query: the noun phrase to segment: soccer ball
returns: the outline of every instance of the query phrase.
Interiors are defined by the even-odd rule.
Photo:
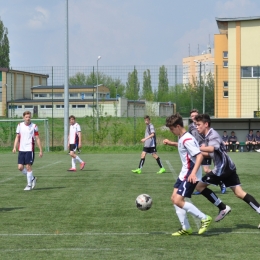
[[[143,194],[139,195],[136,199],[136,206],[138,209],[143,211],[148,210],[151,208],[152,204],[152,198],[147,194]]]

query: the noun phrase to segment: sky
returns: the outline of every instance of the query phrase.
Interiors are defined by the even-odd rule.
[[[224,18],[260,16],[260,0],[254,0],[156,0],[68,0],[69,8],[69,66],[96,66],[98,57],[100,55],[99,66],[153,65],[181,65],[184,57],[196,55],[203,52],[209,42],[214,48],[214,34],[219,34],[215,18]],[[0,17],[8,31],[8,36],[10,43],[10,59],[12,67],[45,66],[61,66],[65,65],[66,0],[0,0]]]

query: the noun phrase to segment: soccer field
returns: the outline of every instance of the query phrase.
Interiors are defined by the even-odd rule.
[[[0,228],[0,259],[117,259],[219,259],[258,259],[260,251],[259,247],[260,231],[257,227],[260,222],[260,216],[244,202],[236,198],[229,188],[226,194],[222,195],[218,187],[211,187],[222,200],[232,208],[232,212],[219,223],[212,222],[207,232],[203,235],[196,235],[198,228],[198,222],[190,216],[190,222],[195,235],[172,238],[171,234],[179,229],[180,225],[170,200],[173,185],[178,175],[181,165],[178,153],[159,153],[160,157],[167,172],[161,175],[156,174],[158,167],[157,163],[151,156],[147,156],[141,176],[134,174],[130,170],[137,168],[141,153],[117,154],[81,154],[80,157],[87,162],[86,166],[83,171],[71,172],[66,171],[71,165],[70,156],[64,153],[44,153],[44,158],[36,158],[34,165],[34,174],[38,179],[36,188],[31,191],[23,191],[26,184],[26,177],[17,170],[17,154],[1,154],[1,166],[0,181],[1,185]],[[230,153],[237,166],[243,188],[260,201],[259,183],[260,185],[259,153]],[[217,216],[218,210],[202,196],[198,195],[191,198],[192,202],[205,213],[213,217]],[[148,193],[153,199],[153,207],[147,211],[139,211],[135,205],[135,198],[141,193]]]

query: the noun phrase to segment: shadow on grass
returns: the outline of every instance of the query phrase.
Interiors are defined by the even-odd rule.
[[[34,191],[48,190],[57,189],[62,189],[67,187],[47,187],[45,188],[35,188]]]
[[[22,209],[26,208],[24,207],[15,207],[11,208],[0,208],[0,212],[1,212],[8,211],[6,212],[10,211]]]

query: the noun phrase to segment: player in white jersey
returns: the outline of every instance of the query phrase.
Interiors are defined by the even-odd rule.
[[[185,197],[190,198],[198,182],[202,176],[201,165],[203,157],[200,151],[199,145],[195,138],[191,134],[187,132],[183,125],[183,121],[181,116],[177,113],[177,114],[171,116],[166,119],[166,125],[174,135],[178,136],[178,143],[165,139],[163,141],[164,145],[177,146],[182,163],[182,168],[180,173],[178,179],[174,185],[174,189],[171,198],[181,225],[180,230],[172,234],[174,236],[188,235],[192,234],[192,229],[190,226],[187,215],[187,212],[191,213],[194,217],[200,218],[201,222],[201,226],[197,234],[203,234],[207,229],[210,224],[212,219],[210,216],[206,215],[190,202],[185,201]]]
[[[204,156],[209,156],[213,159],[214,165],[214,169],[203,177],[201,182],[199,182],[196,188],[198,190],[203,194],[209,184],[218,185],[221,180],[226,186],[231,188],[231,189],[237,197],[243,200],[247,203],[259,214],[260,212],[260,205],[253,196],[247,193],[242,189],[239,177],[236,171],[236,166],[228,155],[225,148],[223,141],[219,134],[212,128],[210,127],[211,123],[210,117],[206,114],[196,116],[196,121],[198,132],[205,135],[205,142],[206,146],[199,147]],[[217,217],[215,221],[217,221],[225,216],[228,212],[228,205],[226,209],[221,211]],[[213,200],[212,203],[214,204],[217,202]]]
[[[23,171],[21,172],[27,176],[27,184],[24,190],[32,190],[36,186],[36,182],[37,178],[33,174],[32,166],[34,161],[34,154],[35,139],[40,150],[39,154],[39,158],[43,156],[42,148],[40,139],[37,125],[31,122],[31,112],[26,110],[23,114],[24,122],[19,123],[16,130],[16,137],[14,143],[13,149],[13,153],[15,153],[18,145],[19,152],[18,159],[18,170]]]
[[[157,173],[157,174],[161,174],[165,172],[166,171],[162,164],[160,159],[158,155],[157,156],[156,143],[156,135],[155,130],[153,125],[150,121],[150,118],[147,114],[144,118],[145,124],[146,124],[145,137],[140,141],[145,144],[144,145],[143,150],[141,154],[141,160],[140,160],[138,168],[131,171],[137,174],[141,174],[141,170],[144,164],[146,155],[147,153],[152,154],[153,158],[156,160],[158,165],[159,165],[160,169]]]
[[[78,160],[80,164],[80,170],[83,170],[85,166],[86,163],[77,155],[76,156],[75,152],[77,148],[81,148],[82,145],[81,140],[81,129],[80,125],[76,122],[76,120],[75,116],[71,115],[69,118],[70,127],[68,139],[68,146],[72,160],[72,167],[67,171],[71,171],[75,172],[76,170],[76,161]]]

